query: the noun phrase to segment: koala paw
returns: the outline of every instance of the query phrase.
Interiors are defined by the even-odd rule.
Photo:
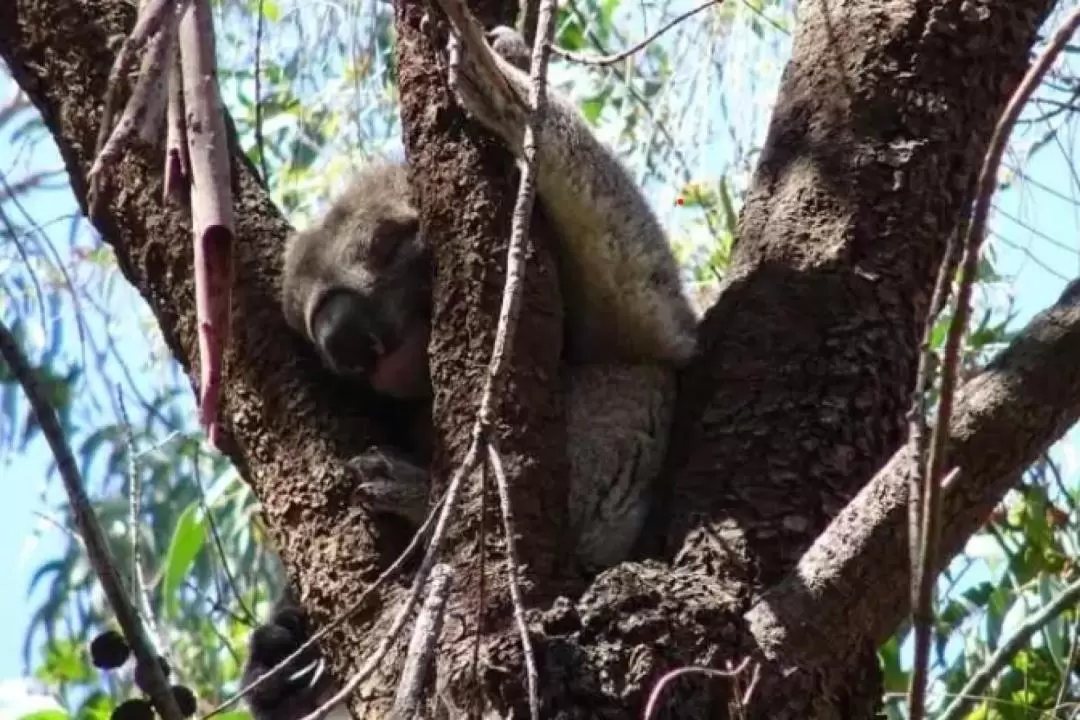
[[[388,448],[372,446],[348,462],[349,467],[361,482],[356,488],[363,502],[374,512],[391,514],[404,518],[415,526],[421,525],[427,513],[428,504],[429,481],[427,472],[396,451]]]
[[[450,88],[457,102],[468,114],[497,135],[518,155],[522,146],[526,117],[526,100],[527,76],[509,61],[488,51],[491,66],[475,57],[481,53],[469,50],[457,36],[451,35],[448,45],[449,67],[448,79]],[[488,35],[495,43],[512,55],[516,52],[514,42],[504,30],[517,34],[508,28],[497,28]]]

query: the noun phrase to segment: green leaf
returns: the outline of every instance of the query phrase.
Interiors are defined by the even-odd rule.
[[[70,716],[65,712],[61,710],[43,710],[33,712],[19,717],[18,720],[67,720]]]
[[[180,605],[179,591],[181,584],[194,562],[205,541],[206,535],[206,527],[204,514],[198,504],[193,503],[182,512],[177,522],[166,556],[163,584],[163,595],[167,617],[175,617]]]

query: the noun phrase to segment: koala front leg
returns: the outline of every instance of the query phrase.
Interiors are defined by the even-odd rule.
[[[415,528],[420,526],[428,514],[429,506],[430,477],[428,471],[414,462],[404,454],[391,448],[373,446],[349,462],[350,469],[362,480],[357,489],[364,501],[372,511],[394,515],[403,518]]]

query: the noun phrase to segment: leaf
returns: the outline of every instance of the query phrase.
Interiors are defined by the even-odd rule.
[[[41,711],[36,711],[19,717],[18,720],[67,720],[70,716],[65,712],[61,710],[45,710]]]
[[[194,562],[205,541],[206,535],[205,517],[198,504],[194,503],[185,508],[179,517],[167,551],[163,579],[163,596],[167,617],[176,617],[179,607],[179,591],[181,584]]]

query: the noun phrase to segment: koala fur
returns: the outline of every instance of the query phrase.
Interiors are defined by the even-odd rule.
[[[578,560],[588,570],[597,571],[626,559],[636,541],[649,508],[650,490],[666,451],[675,391],[675,370],[687,362],[696,349],[696,318],[684,293],[677,263],[660,224],[625,168],[599,140],[569,101],[551,89],[538,140],[538,199],[555,232],[555,252],[564,302],[564,353],[569,489],[568,506]],[[417,402],[429,416],[431,393],[427,354],[434,273],[432,254],[422,238],[404,163],[380,163],[363,170],[315,226],[290,238],[285,249],[282,300],[286,321],[313,344],[329,371],[364,381],[377,393],[405,402]],[[460,105],[521,158],[529,80],[522,68],[529,51],[514,29],[498,28],[487,35],[509,89],[489,87],[468,53],[456,46],[458,62],[451,65],[451,87]],[[352,462],[373,510],[392,513],[418,525],[427,514],[429,477],[416,453],[387,447],[371,448]],[[256,720],[294,720],[279,713]]]
[[[694,354],[697,321],[684,293],[675,259],[658,221],[631,177],[565,98],[552,91],[538,141],[538,195],[555,231],[557,260],[566,308],[564,315],[570,485],[569,510],[581,562],[587,569],[601,569],[624,559],[635,542],[647,509],[648,490],[665,453],[674,393],[674,371]],[[431,253],[420,234],[404,164],[383,163],[364,169],[318,224],[290,238],[285,251],[283,306],[289,324],[311,341],[331,372],[365,379],[376,392],[400,399],[430,398],[427,347],[431,317],[433,266]],[[523,42],[513,29],[499,28],[489,34],[511,93],[487,87],[465,53],[451,79],[458,102],[520,157],[526,117],[527,74],[501,56],[527,58]],[[388,448],[374,448],[352,462],[375,509],[417,520],[426,514],[428,477],[408,457]]]

